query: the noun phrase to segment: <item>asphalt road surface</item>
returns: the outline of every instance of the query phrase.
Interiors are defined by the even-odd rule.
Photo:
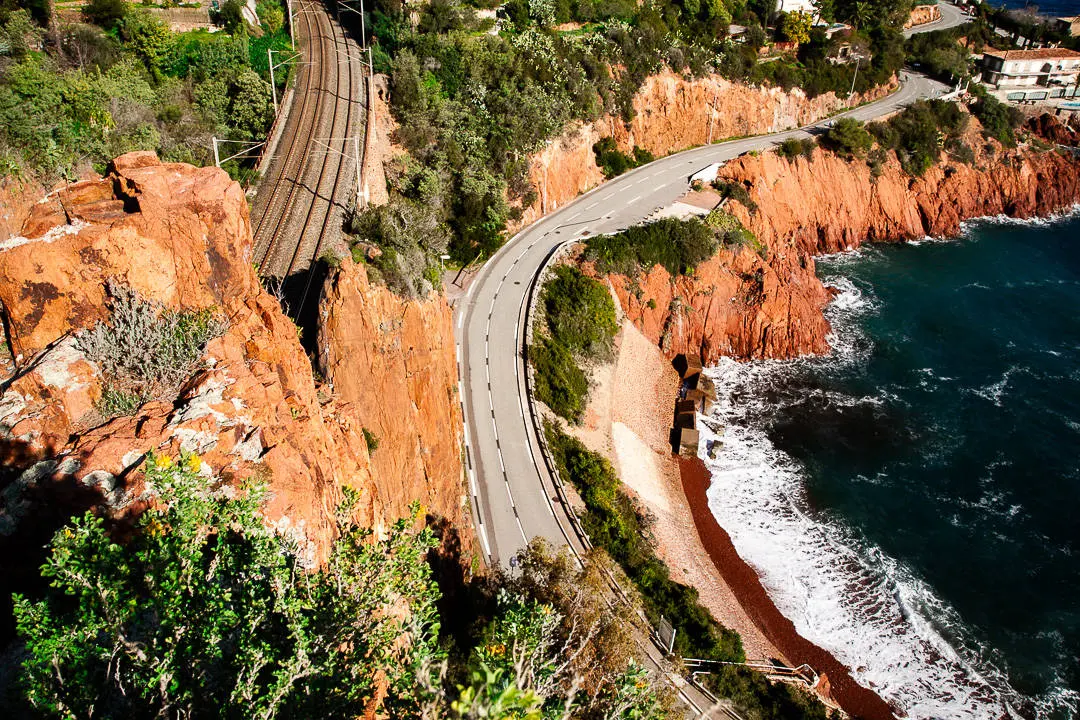
[[[913,27],[904,31],[904,36],[909,37],[918,33],[928,32],[946,29],[970,22],[972,18],[954,5],[942,2],[938,5],[942,16],[940,20],[922,25]]]

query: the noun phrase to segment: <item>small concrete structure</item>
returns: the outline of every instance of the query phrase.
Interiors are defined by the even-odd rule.
[[[685,428],[677,428],[676,443],[679,450],[679,454],[685,457],[696,457],[698,448],[699,436],[699,432],[697,429]]]
[[[686,355],[687,354],[679,354],[673,361],[673,366],[683,379],[685,380],[692,376],[696,376],[700,374],[702,369],[702,364],[700,358]]]

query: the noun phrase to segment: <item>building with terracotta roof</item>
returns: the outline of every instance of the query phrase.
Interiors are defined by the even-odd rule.
[[[1080,52],[1059,48],[1043,48],[1028,50],[987,50],[983,55],[981,81],[995,94],[1014,101],[1042,101],[1060,98],[1071,98],[1077,96],[1077,84],[1080,73]]]

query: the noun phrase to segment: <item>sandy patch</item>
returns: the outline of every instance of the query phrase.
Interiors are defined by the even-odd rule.
[[[621,481],[631,488],[644,503],[654,512],[669,513],[672,508],[658,468],[656,454],[647,444],[625,425],[616,421],[611,427],[615,454],[616,465]]]
[[[677,459],[671,454],[668,440],[679,377],[669,361],[635,326],[624,321],[618,338],[616,363],[593,369],[589,408],[583,426],[568,429],[591,449],[604,454],[614,463],[625,486],[648,510],[654,519],[651,529],[657,543],[657,553],[668,566],[674,579],[698,589],[702,603],[723,624],[741,634],[747,657],[751,659],[786,658],[766,638],[740,604],[730,585],[726,582],[702,544],[683,490]]]

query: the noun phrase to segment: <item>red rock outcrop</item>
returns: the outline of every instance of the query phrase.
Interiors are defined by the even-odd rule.
[[[539,197],[510,230],[515,231],[568,202],[603,181],[603,174],[596,164],[592,146],[601,138],[612,137],[625,152],[637,146],[659,156],[727,138],[768,133],[807,125],[846,107],[877,99],[894,89],[894,84],[844,101],[831,92],[809,99],[799,88],[786,93],[780,88],[765,88],[736,84],[717,76],[687,80],[669,69],[648,78],[633,100],[634,118],[628,125],[617,117],[608,117],[572,129],[532,156],[529,177]]]
[[[434,293],[429,298],[417,301],[403,299],[386,288],[370,284],[365,267],[347,259],[326,284],[320,306],[319,363],[322,374],[333,386],[334,396],[352,404],[364,426],[378,438],[378,449],[371,454],[374,502],[379,516],[392,517],[406,514],[406,504],[415,499],[425,505],[428,511],[459,524],[466,501],[462,481],[463,422],[458,389],[451,308],[443,295]]]
[[[876,179],[864,160],[849,161],[819,149],[810,160],[800,157],[790,161],[770,152],[743,157],[723,167],[720,178],[743,185],[758,208],[754,213],[734,201],[726,207],[769,249],[764,260],[747,247],[737,252],[723,251],[697,267],[692,275],[672,279],[664,269],[657,267],[634,279],[610,275],[609,280],[629,318],[669,355],[685,352],[699,353],[706,364],[726,355],[738,358],[785,358],[826,351],[829,327],[821,312],[831,295],[816,277],[813,256],[854,248],[867,241],[892,241],[958,234],[962,221],[975,217],[1003,215],[1019,218],[1042,217],[1080,202],[1080,161],[1070,155],[1029,147],[1011,150],[981,139],[974,118],[967,142],[977,149],[975,163],[941,162],[916,179],[907,175],[892,155]]]
[[[941,11],[937,4],[928,4],[924,5],[917,5],[913,8],[907,21],[904,25],[905,29],[937,21],[941,19]]]
[[[221,170],[160,162],[152,153],[133,153],[117,159],[107,176],[66,186],[35,205],[18,234],[0,243],[0,296],[7,338],[19,368],[0,393],[0,448],[7,464],[27,468],[2,494],[0,532],[15,533],[32,500],[93,492],[106,510],[119,517],[139,506],[142,496],[140,464],[148,450],[175,455],[181,449],[198,452],[208,470],[231,482],[251,477],[267,482],[273,496],[265,509],[269,521],[306,542],[312,560],[317,560],[333,535],[333,514],[343,485],[360,490],[357,520],[379,529],[402,514],[417,464],[388,464],[386,476],[375,472],[363,433],[372,399],[393,386],[389,374],[414,368],[390,364],[368,386],[360,376],[350,402],[336,398],[316,380],[294,325],[260,284],[251,262],[251,229],[243,190]],[[107,316],[106,282],[110,277],[171,308],[213,309],[227,320],[227,331],[207,345],[204,367],[186,383],[172,402],[147,402],[132,415],[104,422],[93,408],[103,389],[100,371],[80,350],[73,334]],[[436,406],[443,405],[441,435],[429,441],[425,479],[436,478],[418,498],[437,512],[456,509],[460,491],[460,420],[456,402],[414,382],[425,412],[437,417]],[[368,306],[358,326],[376,333],[373,342],[390,343],[407,304]],[[432,357],[431,377],[453,376],[455,368],[447,318],[445,341],[451,357]],[[397,457],[394,435],[384,433],[379,454]],[[414,402],[413,387],[406,388],[405,402]],[[362,330],[350,337],[362,346]],[[415,452],[416,438],[403,454]]]

